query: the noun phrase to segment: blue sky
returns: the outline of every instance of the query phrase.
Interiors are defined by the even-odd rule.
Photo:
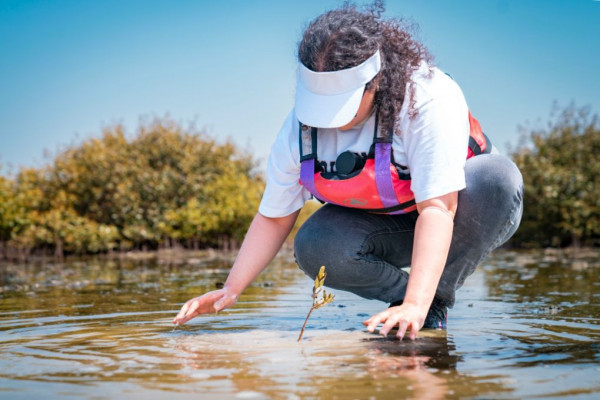
[[[3,174],[22,166],[39,166],[46,162],[45,149],[52,155],[64,147],[101,134],[102,127],[122,122],[132,135],[142,119],[168,115],[185,125],[193,122],[218,138],[231,138],[264,160],[279,127],[293,105],[296,63],[295,52],[303,27],[315,16],[341,3],[329,0],[278,1],[254,0],[185,1],[127,0],[70,1],[66,0],[26,1],[0,0],[0,159]],[[571,102],[600,111],[600,1],[590,0],[451,0],[417,1],[389,0],[386,15],[403,17],[419,24],[419,38],[428,46],[440,68],[450,73],[461,86],[474,115],[501,150],[518,143],[518,125],[543,125],[548,119],[554,100],[564,107]]]

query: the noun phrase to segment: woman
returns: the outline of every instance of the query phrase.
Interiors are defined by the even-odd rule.
[[[408,332],[412,340],[422,328],[446,328],[446,309],[453,306],[456,291],[490,251],[504,243],[516,230],[522,214],[522,178],[516,166],[507,158],[495,153],[476,120],[471,117],[461,90],[452,79],[433,66],[430,55],[397,21],[381,19],[382,6],[364,13],[351,6],[345,6],[319,16],[306,29],[299,47],[299,66],[295,106],[285,122],[271,150],[268,165],[267,184],[258,212],[251,225],[224,287],[187,301],[173,322],[183,323],[200,314],[218,311],[233,305],[240,294],[275,256],[292,227],[304,202],[313,196],[328,203],[311,216],[297,233],[294,246],[297,264],[313,279],[322,264],[327,267],[327,286],[390,303],[390,307],[363,322],[371,333],[381,323],[380,334],[385,335],[395,326],[400,340]],[[410,265],[410,274],[402,270]]]

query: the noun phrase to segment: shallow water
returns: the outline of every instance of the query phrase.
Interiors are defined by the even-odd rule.
[[[577,260],[555,252],[521,252],[497,251],[487,259],[459,292],[456,307],[449,312],[448,331],[422,331],[418,340],[401,342],[366,333],[361,322],[387,305],[337,291],[334,303],[313,312],[301,342],[295,341],[311,303],[312,282],[296,269],[290,255],[282,254],[241,298],[233,309],[214,315],[200,317],[174,330],[171,320],[184,301],[214,287],[225,280],[232,258],[182,255],[136,260],[88,261],[63,264],[1,265],[0,270],[0,398],[107,398],[295,399],[308,398],[341,399],[549,398],[562,399],[600,399],[600,254],[577,254]]]

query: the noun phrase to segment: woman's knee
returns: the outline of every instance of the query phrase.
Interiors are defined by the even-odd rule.
[[[521,173],[514,163],[509,159],[500,155],[481,155],[468,160],[465,168],[467,188],[459,193],[458,209],[456,213],[454,235],[463,243],[469,243],[471,247],[481,247],[482,251],[496,247],[508,239],[516,230],[520,222],[523,199],[523,186]]]
[[[522,201],[523,193],[523,181],[521,173],[518,168],[511,160],[504,156],[495,154],[488,154],[475,157],[467,161],[465,169],[467,185],[467,191],[471,197],[475,198],[479,201],[485,200],[487,207],[498,207],[507,206],[511,208],[517,208]]]

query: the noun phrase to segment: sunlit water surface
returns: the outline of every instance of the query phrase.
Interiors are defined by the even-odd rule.
[[[422,331],[418,340],[401,342],[365,332],[361,322],[387,305],[337,291],[334,303],[313,312],[301,343],[296,340],[311,302],[312,282],[297,270],[290,255],[282,254],[241,298],[234,308],[216,315],[202,316],[174,330],[171,320],[184,301],[213,288],[225,280],[232,256],[198,255],[161,255],[142,259],[96,260],[63,264],[1,265],[0,274],[2,285],[0,308],[0,398],[26,398],[259,399],[388,399],[518,398],[599,399],[600,391],[600,256],[593,253],[579,255],[576,259],[557,252],[526,253],[498,251],[486,260],[458,293],[457,305],[449,312],[448,331]]]

